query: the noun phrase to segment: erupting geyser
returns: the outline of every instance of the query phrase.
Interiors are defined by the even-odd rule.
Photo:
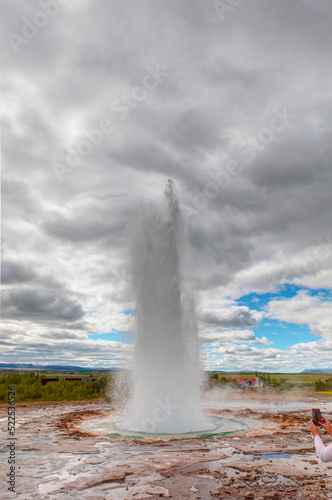
[[[196,432],[212,429],[216,426],[200,410],[200,382],[201,374],[194,306],[192,296],[183,292],[181,280],[181,256],[183,248],[183,223],[181,213],[172,188],[172,181],[169,180],[165,192],[168,205],[167,214],[158,214],[154,208],[147,212],[142,211],[138,217],[135,226],[132,250],[133,284],[136,300],[137,322],[137,334],[134,377],[134,391],[128,415],[118,426],[123,430],[146,433],[161,434]]]
[[[200,393],[201,371],[193,295],[183,291],[181,276],[181,258],[183,250],[184,231],[181,213],[172,188],[172,181],[169,180],[166,188],[167,212],[158,213],[154,207],[142,211],[135,220],[132,253],[133,290],[135,294],[137,316],[136,321],[137,338],[136,343],[133,395],[125,416],[119,422],[117,413],[105,419],[89,420],[81,427],[86,431],[115,437],[136,438],[151,436],[170,438],[194,437],[240,433],[248,429],[247,425],[234,419],[206,416],[202,411],[200,405]]]

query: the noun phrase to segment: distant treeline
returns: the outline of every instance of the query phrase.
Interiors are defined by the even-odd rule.
[[[320,379],[316,380],[308,381],[299,381],[297,373],[294,375],[294,379],[287,377],[275,378],[270,376],[270,374],[266,374],[262,372],[255,372],[256,377],[260,378],[265,385],[283,390],[289,390],[299,388],[312,388],[315,392],[326,391],[332,391],[332,377],[327,378],[325,381]]]
[[[42,385],[42,378],[46,378],[43,374],[31,372],[21,373],[12,373],[8,372],[0,376],[0,403],[8,403],[8,391],[10,386],[15,386],[16,400],[19,403],[33,401],[79,401],[97,398],[104,398],[108,401],[114,397],[110,394],[114,388],[115,384],[111,382],[115,375],[113,374],[102,375],[98,380],[91,382],[85,382],[80,380],[70,381],[65,380],[64,375],[61,381],[55,382],[49,382],[45,385]],[[311,389],[317,392],[332,391],[332,376],[324,380],[300,380],[297,374],[279,377],[274,377],[269,374],[261,372],[255,372],[255,378],[259,378],[263,383],[265,387],[270,387],[282,391],[298,389]],[[208,375],[208,387],[217,387],[228,385],[234,388],[240,387],[234,376],[226,376],[220,373],[215,372]],[[50,377],[51,373],[46,376]]]
[[[316,392],[332,391],[332,377],[330,377],[324,381],[323,380],[319,380],[315,381],[314,386]]]
[[[264,387],[268,387],[283,391],[299,389],[310,389],[317,392],[332,391],[332,376],[324,380],[319,379],[315,381],[314,375],[308,374],[291,374],[275,376],[261,372],[256,371],[255,374],[248,374],[246,378],[257,378],[261,380]],[[224,374],[216,372],[208,374],[208,383],[209,387],[230,385],[235,388],[239,387],[234,374],[228,374],[227,378]]]
[[[98,380],[91,382],[85,382],[80,380],[70,381],[63,379],[57,382],[49,382],[43,386],[42,381],[43,375],[32,372],[25,373],[6,373],[0,377],[0,402],[5,403],[8,401],[8,387],[15,385],[16,402],[35,401],[78,401],[103,397],[107,398],[107,389],[110,379],[108,375],[102,375]]]
[[[285,390],[289,390],[297,388],[301,388],[308,387],[308,383],[306,383],[295,381],[287,380],[284,376],[278,379],[270,376],[270,374],[264,374],[266,373],[256,371],[255,376],[261,380],[265,386],[272,387],[281,391]]]
[[[247,378],[258,378],[263,382],[264,386],[269,386],[271,387],[284,389],[288,388],[292,385],[289,381],[288,383],[284,377],[278,380],[273,378],[268,374],[265,374],[261,372],[255,372],[255,376],[253,377],[252,374],[247,375]],[[210,385],[227,385],[225,384],[231,385],[234,387],[240,387],[240,385],[233,376],[229,377],[225,377],[225,376],[218,373],[211,373],[209,376],[209,381]]]

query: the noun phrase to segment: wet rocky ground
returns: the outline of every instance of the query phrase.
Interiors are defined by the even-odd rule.
[[[237,436],[172,440],[129,440],[92,435],[81,424],[91,419],[105,418],[113,408],[103,402],[95,403],[17,407],[16,454],[16,494],[8,492],[5,480],[1,482],[0,498],[37,499],[75,499],[116,500],[169,498],[178,499],[245,499],[249,500],[270,499],[332,499],[332,463],[322,463],[316,455],[312,436],[308,429],[311,412],[309,408],[293,410],[271,408],[267,405],[251,404],[250,399],[243,399],[241,404],[234,404],[232,409],[217,407],[208,409],[210,414],[240,419],[251,419],[252,427],[248,433]],[[1,473],[2,478],[8,473],[7,407],[1,407],[1,441]],[[331,414],[332,403],[325,400],[314,406],[326,407],[325,415]],[[332,438],[323,432],[322,437],[327,444]]]

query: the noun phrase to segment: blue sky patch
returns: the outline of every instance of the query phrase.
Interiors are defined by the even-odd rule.
[[[131,332],[124,332],[113,330],[112,332],[108,332],[95,334],[88,334],[89,339],[96,340],[103,340],[120,342],[129,344],[133,344],[135,341],[135,335]]]
[[[247,306],[251,309],[258,310],[264,310],[266,305],[272,300],[279,299],[288,299],[296,296],[298,292],[304,290],[312,296],[318,296],[326,300],[332,299],[332,291],[324,288],[318,289],[312,289],[291,284],[280,285],[280,289],[276,292],[267,293],[259,294],[254,292],[249,294],[244,295],[235,301],[239,305]]]

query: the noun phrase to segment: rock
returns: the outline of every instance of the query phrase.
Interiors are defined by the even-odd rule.
[[[86,489],[95,487],[101,485],[105,483],[114,483],[112,482],[121,483],[125,480],[127,473],[115,472],[115,473],[107,475],[103,478],[102,479],[92,480],[88,482],[82,487],[79,489]]]
[[[278,500],[280,497],[278,492],[276,491],[270,491],[272,492],[264,493],[263,499],[266,500]]]

